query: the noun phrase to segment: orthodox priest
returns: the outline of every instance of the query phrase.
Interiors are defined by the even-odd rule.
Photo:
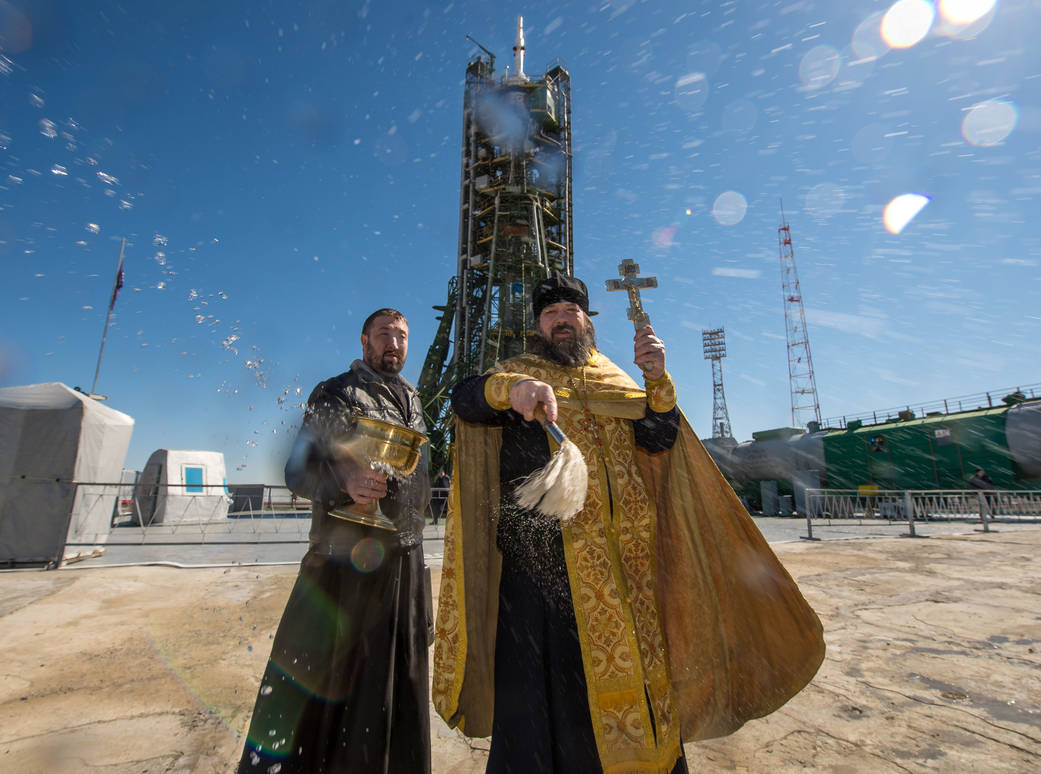
[[[527,353],[505,361],[455,387],[456,448],[435,643],[434,705],[444,719],[470,736],[492,736],[487,772],[585,772],[678,774],[687,770],[682,743],[724,735],[782,705],[812,678],[825,653],[820,622],[706,453],[677,406],[674,385],[665,368],[665,346],[648,325],[634,336],[634,362],[643,369],[643,388],[597,350],[584,282],[558,273],[536,286],[532,298],[537,331]],[[588,487],[584,507],[566,522],[517,507],[512,492],[527,475],[547,465],[556,446],[540,422],[542,412],[576,444],[584,458]]]
[[[259,692],[238,771],[295,773],[346,772],[353,774],[430,774],[428,652],[432,631],[429,577],[425,569],[422,545],[424,516],[430,495],[426,452],[411,477],[389,480],[381,471],[353,463],[335,451],[353,413],[425,432],[418,394],[400,375],[407,354],[409,325],[400,311],[384,307],[369,316],[362,328],[363,360],[354,360],[349,371],[318,384],[308,399],[301,431],[285,469],[289,490],[312,501],[310,544],[279,626]],[[342,518],[342,506],[378,501],[383,514],[394,523],[391,529]]]

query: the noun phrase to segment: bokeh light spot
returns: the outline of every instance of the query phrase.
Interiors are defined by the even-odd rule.
[[[967,25],[979,19],[989,12],[995,6],[995,0],[940,0],[939,7],[941,16],[950,23],[958,25]]]
[[[359,572],[368,573],[377,569],[383,564],[386,552],[382,543],[378,539],[368,537],[359,540],[350,552],[350,561]]]
[[[897,196],[886,205],[883,215],[883,221],[887,230],[894,234],[900,234],[903,230],[931,200],[931,197],[919,194],[910,193]]]
[[[738,224],[745,216],[747,209],[747,201],[743,195],[735,191],[726,191],[717,197],[712,208],[712,217],[722,226],[732,226]]]
[[[660,248],[667,248],[673,245],[675,236],[677,229],[677,225],[670,225],[656,229],[652,234],[652,241],[655,247]]]
[[[1018,111],[1012,102],[1001,100],[987,100],[973,106],[966,114],[962,121],[962,136],[972,145],[987,147],[997,145],[1004,141],[1014,129],[1018,119]]]
[[[887,53],[889,49],[881,34],[881,27],[883,15],[880,11],[869,16],[855,28],[851,41],[851,48],[859,59],[866,60],[873,60],[879,58]]]
[[[840,53],[833,47],[828,45],[818,45],[805,54],[799,64],[799,77],[805,87],[812,90],[820,89],[832,82],[838,74],[841,63]]]
[[[881,24],[881,34],[884,41],[892,48],[902,49],[912,47],[922,40],[928,33],[935,17],[935,7],[927,0],[897,0],[884,15]]]

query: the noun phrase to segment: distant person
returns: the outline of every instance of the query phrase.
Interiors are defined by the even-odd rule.
[[[447,506],[448,498],[448,492],[450,485],[450,479],[446,472],[442,469],[436,478],[433,486],[435,490],[432,495],[432,501],[433,525],[437,525]]]
[[[993,491],[996,487],[992,479],[988,476],[983,468],[977,468],[974,474],[969,481],[969,485],[974,489],[979,490],[984,493],[983,496],[990,514],[993,517],[994,511],[995,496]]]
[[[972,488],[980,490],[991,490],[995,489],[995,485],[991,478],[986,474],[985,470],[981,468],[977,468],[973,476],[970,478],[969,483]]]
[[[400,312],[384,307],[368,317],[362,328],[363,359],[353,361],[349,371],[319,384],[309,398],[301,430],[286,467],[286,486],[312,503],[310,544],[280,623],[259,692],[238,771],[295,773],[346,772],[353,774],[428,774],[430,770],[428,651],[432,633],[429,581],[422,548],[424,515],[430,496],[426,451],[413,476],[389,481],[383,473],[339,460],[330,452],[330,442],[348,426],[352,412],[425,432],[420,401],[414,387],[400,376],[408,348],[408,323]],[[354,503],[369,504],[376,500],[397,530],[382,529],[330,515],[330,510]]]

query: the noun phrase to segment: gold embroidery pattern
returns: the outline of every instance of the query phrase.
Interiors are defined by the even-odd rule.
[[[519,382],[532,377],[522,374],[501,372],[495,374],[486,380],[484,389],[486,402],[494,409],[501,411],[511,408],[510,390]]]
[[[460,654],[465,652],[461,638],[466,639],[461,630],[461,606],[458,602],[463,599],[463,590],[460,586],[458,569],[462,562],[456,552],[446,551],[443,559],[437,623],[438,630],[433,655],[433,678],[432,695],[435,702],[446,706],[438,706],[438,710],[444,717],[451,717],[456,711],[455,700],[458,696],[458,686],[453,686],[454,680],[462,675],[462,664],[456,664]],[[451,489],[452,496],[445,522],[445,546],[455,546],[460,547],[455,537],[458,517],[457,486]],[[453,706],[447,706],[450,701]]]
[[[500,365],[502,372],[522,373],[552,385],[560,398],[558,424],[581,451],[591,474],[585,507],[563,530],[576,616],[587,677],[591,712],[601,757],[606,769],[616,764],[619,770],[668,771],[675,761],[680,739],[672,721],[672,701],[664,658],[664,639],[657,611],[654,584],[654,511],[636,464],[632,425],[630,420],[594,413],[588,409],[597,395],[582,377],[623,389],[627,397],[643,397],[624,373],[603,358],[585,369],[564,369],[524,355]],[[651,713],[658,728],[658,745],[652,732]],[[651,700],[649,707],[644,698],[645,689]]]
[[[658,413],[663,413],[669,411],[676,406],[677,402],[675,387],[670,375],[666,371],[660,379],[646,381],[645,386],[649,405],[652,410]]]

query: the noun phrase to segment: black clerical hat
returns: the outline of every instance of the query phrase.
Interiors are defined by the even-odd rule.
[[[592,314],[589,310],[588,292],[585,284],[578,278],[566,275],[558,271],[554,271],[551,276],[534,287],[532,298],[534,316],[537,320],[543,309],[551,304],[563,301],[572,302],[580,306],[585,313]]]

